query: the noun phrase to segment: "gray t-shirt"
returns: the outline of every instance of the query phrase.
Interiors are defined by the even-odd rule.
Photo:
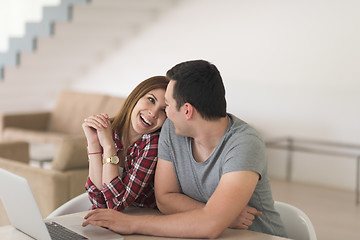
[[[244,170],[257,172],[260,177],[253,194],[248,204],[258,210],[263,212],[261,216],[256,217],[249,229],[255,231],[281,236],[286,236],[279,214],[274,210],[274,202],[267,173],[267,167],[266,150],[265,145],[259,134],[251,127],[247,124],[233,115],[228,114],[229,123],[226,131],[215,150],[205,162],[196,162],[193,157],[190,138],[181,136],[175,134],[173,123],[168,118],[165,122],[162,128],[159,141],[158,157],[173,163],[175,170],[177,179],[181,188],[182,193],[200,202],[206,203],[214,192],[219,182],[222,175],[234,171],[239,171]]]

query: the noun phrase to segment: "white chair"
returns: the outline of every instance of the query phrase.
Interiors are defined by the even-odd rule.
[[[70,200],[59,207],[50,214],[47,218],[52,218],[58,216],[84,211],[86,211],[90,209],[92,205],[90,201],[87,193],[84,193]]]
[[[317,240],[315,230],[312,223],[306,214],[301,210],[289,204],[283,202],[275,201],[275,208],[279,213],[283,222],[284,226],[289,238],[297,240]]]

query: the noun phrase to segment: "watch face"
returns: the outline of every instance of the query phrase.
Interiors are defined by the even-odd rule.
[[[111,158],[111,162],[114,164],[118,164],[119,163],[119,159],[118,156],[112,156]]]

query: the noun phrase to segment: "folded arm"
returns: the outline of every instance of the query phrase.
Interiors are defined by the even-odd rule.
[[[188,211],[195,209],[202,208],[205,206],[205,203],[200,202],[189,197],[181,193],[181,190],[176,177],[174,168],[171,162],[159,159],[156,171],[155,180],[155,190],[157,205],[160,211],[164,214],[170,214]],[[244,229],[248,229],[255,217],[261,215],[262,213],[256,209],[246,205],[237,217],[232,223],[229,227],[233,228]]]
[[[164,214],[170,214],[182,212],[204,207],[205,203],[200,202],[189,197],[181,193],[181,189],[175,174],[175,171],[172,163],[159,158],[156,170],[155,177],[155,193],[158,209]]]
[[[174,237],[214,238],[218,237],[239,215],[248,202],[256,186],[259,176],[257,173],[250,171],[238,171],[224,174],[221,178],[219,184],[214,193],[206,204],[202,207],[174,214],[159,216],[131,216],[117,212],[96,210],[85,217],[84,227],[88,224],[107,227],[114,231],[125,234],[139,233],[141,234]],[[174,206],[166,206],[167,211],[176,211]],[[185,204],[177,203],[181,204],[180,209],[186,209]],[[183,200],[193,203],[189,199],[183,197]],[[171,197],[175,195],[170,194],[166,197]],[[160,181],[157,176],[156,181]]]

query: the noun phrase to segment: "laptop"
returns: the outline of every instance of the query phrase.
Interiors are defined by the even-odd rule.
[[[61,233],[62,237],[70,232],[72,235],[64,239],[124,239],[122,236],[105,228],[89,225],[83,228],[81,225],[84,220],[83,217],[86,213],[82,214],[68,215],[57,217],[53,219],[48,219],[44,220],[41,215],[40,211],[31,191],[30,187],[26,179],[0,168],[0,197],[11,223],[16,229],[35,239],[43,240],[57,239],[52,231],[65,231],[65,233]]]

